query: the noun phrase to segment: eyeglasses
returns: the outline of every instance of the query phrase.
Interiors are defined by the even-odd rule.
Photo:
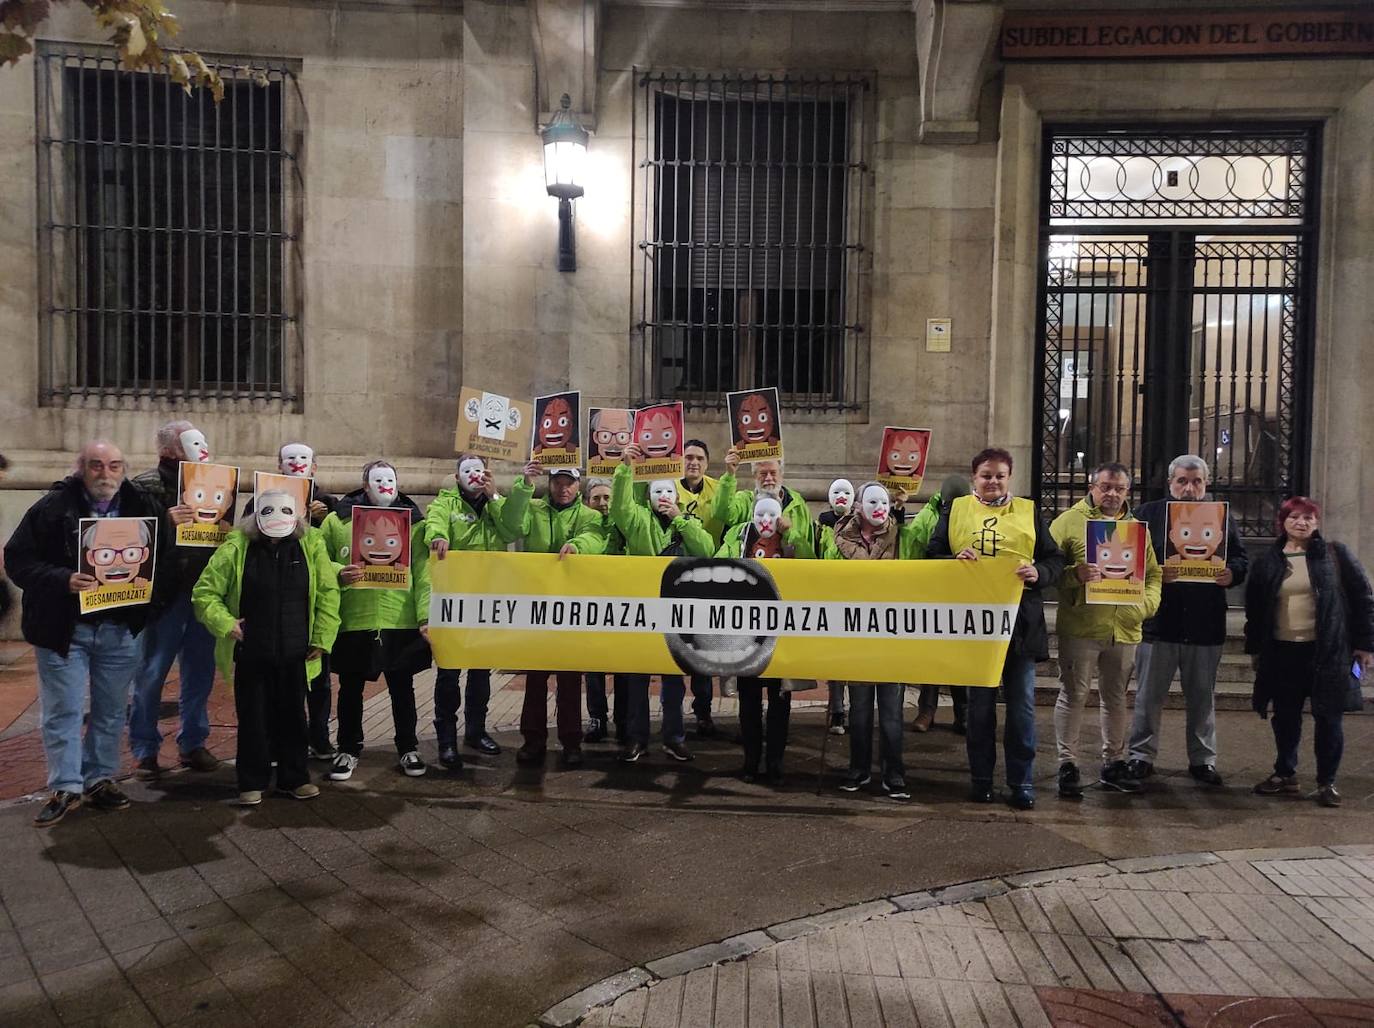
[[[148,558],[149,548],[145,546],[132,546],[123,548],[101,547],[88,551],[89,560],[93,565],[103,567],[111,565],[119,558],[126,565],[136,565],[141,564]]]

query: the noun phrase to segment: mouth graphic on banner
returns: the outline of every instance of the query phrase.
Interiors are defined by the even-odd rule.
[[[773,578],[760,562],[729,559],[679,557],[663,570],[660,595],[667,600],[779,600],[780,596]],[[709,676],[759,677],[767,666],[777,645],[777,636],[745,634],[731,635],[668,632],[665,636],[670,654],[685,673]]]

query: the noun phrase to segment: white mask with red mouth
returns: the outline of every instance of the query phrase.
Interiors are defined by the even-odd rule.
[[[649,487],[649,499],[651,507],[654,511],[660,513],[670,506],[675,506],[678,501],[676,483],[669,479],[653,480]]]
[[[475,495],[482,491],[486,469],[485,463],[481,460],[476,458],[466,458],[458,463],[456,478],[461,491],[469,495]]]
[[[842,516],[851,512],[854,495],[854,487],[850,481],[844,478],[833,481],[829,490],[829,503],[832,511],[837,515]]]
[[[860,501],[860,510],[861,516],[866,523],[875,528],[882,528],[890,522],[891,503],[890,496],[885,488],[879,485],[869,485],[864,491]]]
[[[365,491],[370,503],[375,506],[385,507],[393,504],[396,500],[398,493],[398,488],[396,472],[390,467],[382,465],[369,470],[365,487]]]
[[[313,449],[307,445],[299,443],[292,443],[282,447],[280,454],[279,469],[282,474],[292,477],[306,478],[311,476],[314,463],[314,456]]]
[[[184,455],[184,459],[190,462],[203,463],[210,461],[210,453],[206,438],[200,430],[192,428],[179,433],[179,439]]]
[[[753,512],[752,523],[759,537],[763,539],[769,539],[779,534],[782,509],[777,500],[766,497],[756,501]]]

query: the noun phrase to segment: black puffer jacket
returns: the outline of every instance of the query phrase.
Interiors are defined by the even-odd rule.
[[[1315,595],[1317,632],[1315,677],[1313,682],[1312,705],[1314,712],[1341,712],[1349,686],[1354,649],[1374,652],[1374,591],[1360,561],[1342,544],[1324,540],[1318,533],[1309,542],[1306,557],[1308,574]],[[1269,657],[1275,638],[1279,589],[1288,572],[1289,559],[1283,555],[1284,543],[1281,539],[1258,554],[1250,566],[1246,594],[1245,651],[1260,658],[1252,704],[1263,717],[1275,696],[1296,683],[1279,680],[1273,673],[1273,662]]]
[[[78,598],[69,589],[70,576],[78,569],[78,520],[89,515],[88,501],[80,476],[73,475],[57,483],[27,511],[5,548],[5,563],[10,578],[23,589],[22,636],[32,645],[67,655],[79,614]],[[168,566],[170,524],[160,503],[147,492],[126,479],[119,492],[119,514],[123,517],[159,517],[152,605],[122,607],[86,616],[88,620],[103,619],[125,623],[135,635],[143,629],[151,612],[165,604],[173,575]]]

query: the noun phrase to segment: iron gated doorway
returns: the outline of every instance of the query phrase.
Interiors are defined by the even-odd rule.
[[[1119,460],[1133,470],[1133,504],[1164,495],[1168,461],[1180,453],[1199,453],[1213,468],[1213,493],[1228,502],[1246,537],[1272,536],[1276,508],[1286,496],[1306,488],[1309,433],[1310,355],[1319,129],[1315,126],[1261,126],[1238,130],[1111,131],[1050,126],[1044,138],[1034,468],[1039,503],[1049,518],[1070,506],[1086,493],[1086,474],[1100,461]]]

